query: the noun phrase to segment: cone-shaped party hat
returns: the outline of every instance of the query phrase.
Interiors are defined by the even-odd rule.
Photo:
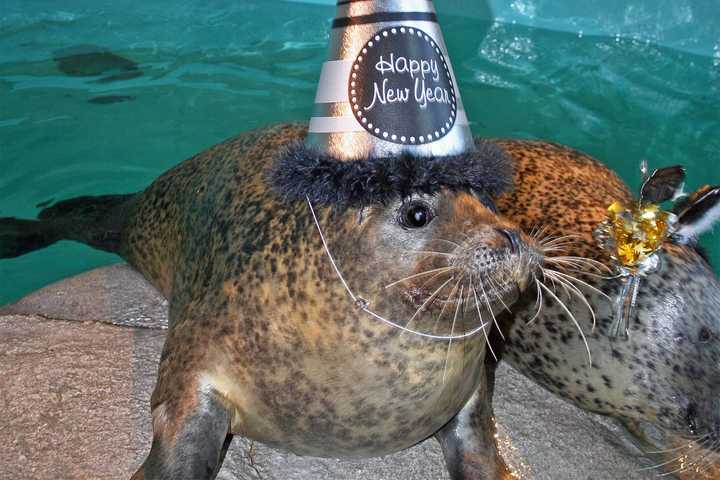
[[[274,165],[270,175],[275,189],[286,200],[306,199],[312,202],[340,207],[361,206],[377,202],[384,203],[398,196],[404,198],[416,193],[432,195],[444,189],[472,192],[489,201],[509,186],[512,179],[511,160],[492,143],[474,142],[462,104],[458,88],[431,0],[339,0],[330,36],[329,59],[323,64],[313,111],[304,145],[291,145]]]
[[[328,60],[323,64],[308,134],[305,144],[344,160],[392,156],[407,152],[417,157],[455,155],[474,149],[473,142],[459,92],[432,1],[428,0],[339,0],[332,27]]]

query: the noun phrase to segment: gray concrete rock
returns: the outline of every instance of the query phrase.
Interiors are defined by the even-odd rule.
[[[167,319],[165,300],[132,269],[122,265],[96,270],[47,287],[0,311],[0,426],[0,478],[22,478],[45,479],[80,478],[105,479],[128,478],[142,460],[150,445],[149,397],[153,387]],[[502,453],[521,478],[541,480],[567,480],[652,479],[656,473],[640,470],[646,462],[615,422],[579,410],[548,393],[505,365],[500,366],[497,377],[495,404]],[[438,444],[433,439],[398,454],[367,460],[346,460],[299,457],[244,439],[235,439],[219,477],[223,480],[313,480],[448,479]]]
[[[167,301],[134,270],[125,264],[120,264],[104,268],[100,268],[54,283],[26,296],[14,304],[0,308],[0,315],[16,314],[29,315],[40,315],[57,319],[80,320],[94,320],[122,325],[152,328],[167,327]]]

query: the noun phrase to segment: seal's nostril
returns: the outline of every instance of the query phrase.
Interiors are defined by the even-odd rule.
[[[500,228],[496,230],[503,235],[507,239],[512,252],[514,253],[518,253],[520,249],[520,238],[517,232],[513,230]]]

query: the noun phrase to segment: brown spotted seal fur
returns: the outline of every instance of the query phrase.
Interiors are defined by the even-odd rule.
[[[667,450],[653,463],[661,474],[663,470],[693,478],[717,478],[714,466],[720,458],[720,305],[720,282],[697,246],[697,238],[718,220],[718,200],[717,189],[704,188],[691,197],[683,208],[677,240],[666,244],[660,252],[660,268],[642,280],[636,319],[630,325],[629,337],[614,338],[608,333],[613,317],[613,303],[586,288],[580,287],[595,310],[597,325],[593,331],[591,314],[577,297],[559,294],[586,332],[592,356],[592,366],[577,330],[559,305],[546,296],[540,314],[529,326],[525,324],[536,315],[535,292],[530,288],[525,299],[512,307],[516,317],[506,336],[504,358],[520,371],[549,390],[583,409],[617,418],[626,424],[639,436],[646,451]],[[537,141],[497,141],[498,145],[516,160],[515,190],[498,199],[498,210],[527,231],[542,225],[550,236],[574,235],[577,239],[567,244],[567,254],[591,258],[610,264],[610,260],[593,240],[593,231],[605,218],[607,206],[615,200],[627,203],[633,198],[630,190],[615,174],[595,159],[567,147]],[[620,293],[620,281],[581,275],[584,280],[615,299]],[[654,425],[663,432],[664,440],[651,444],[638,426],[641,422]]]
[[[420,195],[346,211],[317,207],[317,215],[330,251],[358,301],[352,300],[335,272],[307,204],[301,201],[284,204],[268,186],[267,171],[281,150],[305,136],[305,126],[280,126],[241,135],[211,148],[169,170],[141,194],[73,199],[60,203],[41,213],[39,222],[5,219],[0,225],[22,227],[27,232],[44,229],[47,237],[28,235],[23,246],[5,234],[6,251],[27,252],[61,236],[119,253],[169,299],[169,329],[151,402],[154,437],[151,452],[133,479],[214,478],[234,433],[303,455],[346,457],[374,456],[401,450],[434,435],[440,440],[453,479],[503,479],[508,473],[496,455],[490,406],[492,371],[485,368],[486,341],[479,325],[492,326],[491,316],[514,301],[541,259],[531,240],[472,194],[446,190],[432,197]],[[378,314],[417,330],[455,339],[432,339],[392,327],[360,309],[366,303]],[[422,208],[427,222],[422,228],[404,223],[409,209]]]

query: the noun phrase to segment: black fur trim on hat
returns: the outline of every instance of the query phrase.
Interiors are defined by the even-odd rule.
[[[372,158],[360,160],[344,161],[297,143],[290,146],[278,158],[269,173],[270,182],[279,195],[287,202],[308,198],[314,203],[336,206],[340,208],[360,207],[374,203],[385,203],[398,196],[404,198],[416,193],[432,195],[444,188],[475,193],[489,200],[506,190],[512,185],[513,162],[499,147],[487,142],[477,141],[475,151],[457,155],[437,157],[417,157],[407,154],[396,157]]]

